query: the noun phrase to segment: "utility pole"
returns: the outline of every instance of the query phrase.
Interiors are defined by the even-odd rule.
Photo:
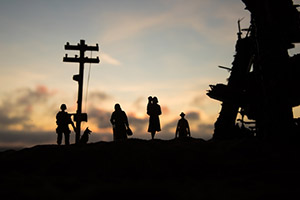
[[[78,144],[80,139],[81,133],[80,135],[81,129],[81,124],[82,120],[87,122],[87,115],[86,113],[82,113],[82,102],[83,86],[84,68],[84,64],[87,63],[98,63],[100,62],[99,57],[95,58],[91,58],[85,57],[85,51],[99,51],[99,47],[97,43],[96,46],[89,46],[85,44],[85,40],[81,40],[79,41],[81,42],[76,45],[71,45],[67,42],[65,46],[65,50],[73,50],[80,51],[80,56],[75,55],[75,57],[68,57],[67,53],[63,59],[63,62],[72,62],[79,63],[79,74],[77,74],[73,76],[73,80],[78,82],[78,92],[77,109],[76,113],[74,117],[74,121],[76,122],[76,134],[75,143]]]

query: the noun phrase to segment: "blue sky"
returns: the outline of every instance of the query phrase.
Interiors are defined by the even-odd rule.
[[[127,113],[135,133],[135,137],[149,139],[150,137],[146,130],[148,119],[145,112],[148,95],[157,96],[163,109],[161,120],[163,131],[156,136],[162,139],[170,139],[174,136],[175,126],[181,112],[186,112],[191,124],[193,137],[209,139],[213,131],[213,124],[217,117],[220,109],[220,103],[208,98],[205,94],[210,84],[225,83],[229,73],[216,67],[219,65],[230,66],[233,59],[237,28],[237,20],[244,17],[241,27],[249,27],[249,12],[244,9],[244,4],[239,0],[156,0],[152,1],[134,0],[89,0],[83,1],[49,0],[0,0],[0,50],[1,70],[0,79],[2,87],[0,89],[0,124],[3,128],[0,133],[0,146],[27,146],[44,143],[55,143],[55,115],[61,103],[67,103],[69,112],[76,112],[76,103],[77,83],[72,80],[72,76],[78,73],[78,65],[61,62],[66,52],[71,56],[75,54],[64,50],[65,43],[76,44],[83,38],[90,45],[100,44],[100,52],[93,52],[93,57],[99,56],[101,61],[99,65],[92,65],[87,102],[84,101],[84,108],[89,115],[89,122],[83,126],[90,126],[94,133],[91,137],[91,141],[111,140],[111,128],[108,121],[114,105],[117,101]],[[88,73],[89,65],[85,65],[85,75]]]

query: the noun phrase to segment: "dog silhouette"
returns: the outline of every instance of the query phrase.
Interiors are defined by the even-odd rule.
[[[92,131],[87,128],[89,127],[87,127],[84,132],[79,141],[80,144],[87,144],[87,143],[89,139],[89,133],[90,135]]]

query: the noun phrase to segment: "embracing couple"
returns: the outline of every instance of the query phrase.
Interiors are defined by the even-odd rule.
[[[162,114],[160,104],[159,106],[157,97],[155,97],[149,96],[148,99],[147,110],[147,114],[150,116],[149,121],[148,132],[152,133],[151,134],[151,137],[153,140],[156,133],[157,132],[161,131],[159,116],[160,115]]]

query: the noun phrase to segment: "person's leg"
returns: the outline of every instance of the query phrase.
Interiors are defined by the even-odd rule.
[[[153,140],[155,135],[155,131],[152,131],[151,134],[152,140]]]
[[[60,145],[61,145],[62,139],[62,133],[57,133],[57,144]]]
[[[64,134],[65,138],[65,145],[69,145],[69,143],[70,133],[66,133]]]

